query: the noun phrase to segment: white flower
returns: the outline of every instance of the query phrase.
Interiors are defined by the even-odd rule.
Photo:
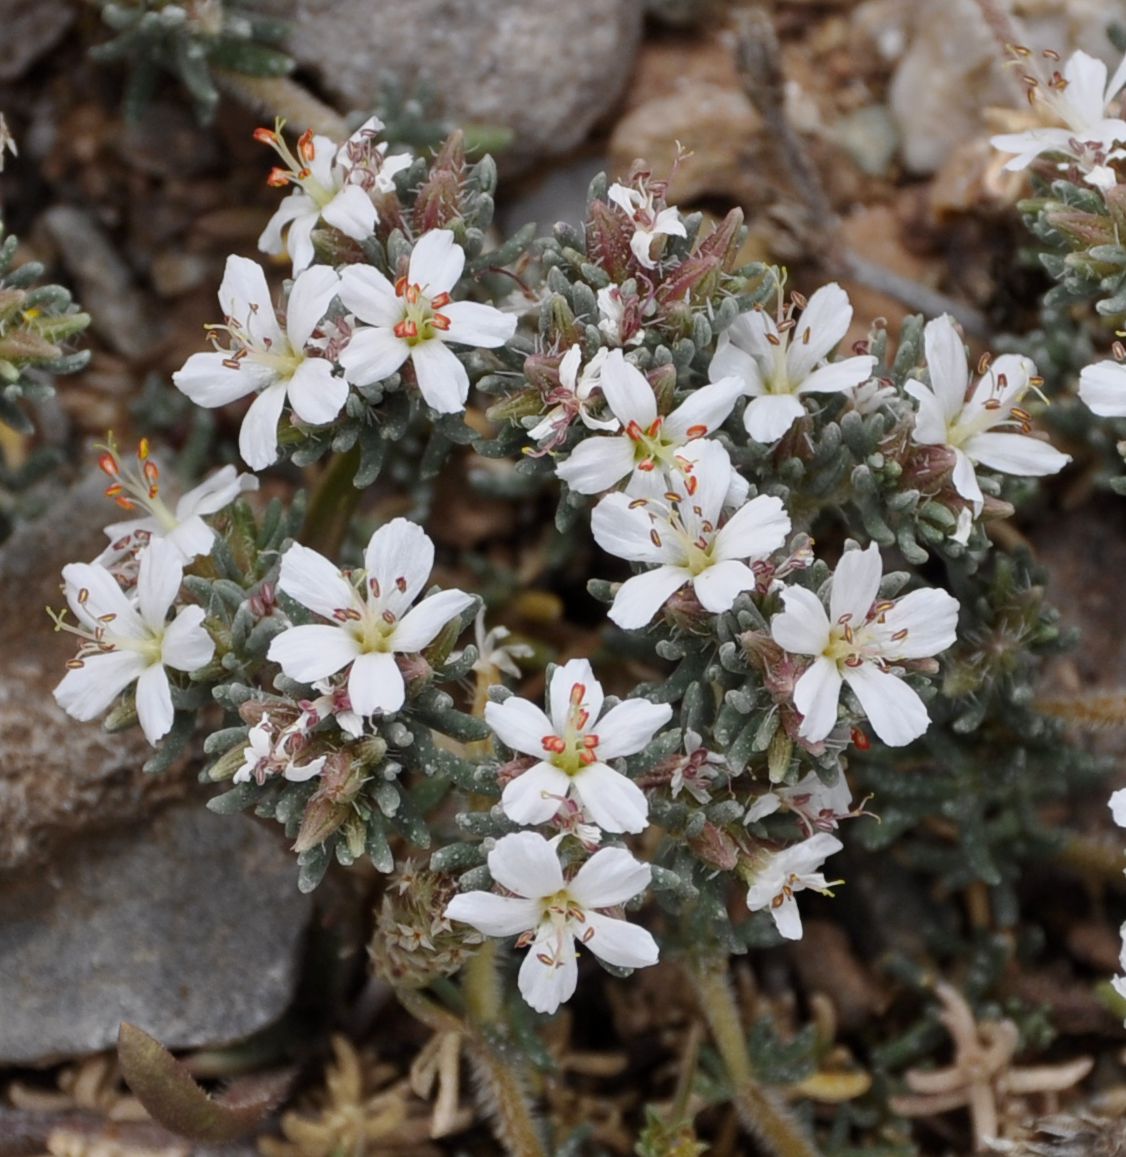
[[[727,378],[695,390],[672,413],[659,417],[653,388],[643,374],[625,358],[620,350],[614,350],[604,359],[600,384],[608,406],[621,427],[622,433],[585,438],[555,470],[574,492],[593,495],[605,491],[628,475],[630,492],[653,492],[654,484],[646,475],[659,479],[661,469],[679,470],[678,459],[685,447],[713,432],[726,420],[743,389],[737,378]],[[663,492],[664,484],[657,482],[656,491]]]
[[[631,331],[627,339],[625,332],[627,321],[627,308],[620,287],[612,284],[597,291],[597,303],[599,311],[598,329],[613,346],[637,346],[644,340],[645,331],[636,319],[630,319]]]
[[[746,560],[764,558],[783,544],[792,524],[779,497],[761,495],[744,504],[721,525],[721,514],[729,488],[729,463],[724,449],[716,444],[706,444],[681,489],[668,491],[663,501],[617,493],[605,496],[592,511],[592,533],[597,543],[610,554],[635,562],[659,564],[653,569],[629,578],[619,587],[608,617],[624,629],[639,628],[650,622],[671,595],[689,582],[703,608],[715,614],[730,610],[740,592],[755,588],[757,577]]]
[[[565,879],[553,844],[537,833],[523,832],[503,836],[488,855],[488,866],[494,881],[515,895],[503,896],[478,890],[454,896],[445,911],[446,917],[472,925],[486,935],[496,937],[520,936],[519,945],[530,947],[519,971],[518,986],[525,1001],[538,1012],[552,1013],[574,994],[577,982],[576,940],[605,962],[621,968],[640,968],[657,963],[659,950],[649,931],[598,911],[619,906],[643,891],[650,883],[651,869],[622,848],[603,848],[588,859],[570,881]]]
[[[166,619],[179,594],[183,573],[182,556],[174,545],[156,538],[141,551],[135,603],[127,598],[110,573],[100,566],[80,562],[63,568],[66,598],[80,626],[65,628],[85,641],[54,693],[57,702],[73,718],[87,722],[102,713],[123,690],[136,681],[135,699],[138,718],[147,740],[153,745],[171,729],[174,713],[166,667],[189,673],[204,667],[214,655],[214,642],[203,627],[204,609],[198,606],[183,607],[169,624]]]
[[[930,724],[926,708],[916,692],[888,669],[890,665],[936,655],[954,643],[959,604],[949,593],[936,589],[915,590],[899,600],[876,602],[883,568],[878,546],[874,542],[865,550],[847,551],[838,564],[832,583],[829,615],[815,594],[797,586],[782,591],[786,611],[774,616],[770,629],[775,642],[792,654],[814,656],[814,660],[796,682],[793,705],[804,715],[798,735],[813,743],[826,738],[835,725],[842,680],[848,684],[880,739],[890,746],[902,746],[921,736]]]
[[[1115,824],[1121,827],[1126,827],[1126,788],[1115,791],[1111,796],[1108,803]]]
[[[290,782],[303,782],[320,773],[326,762],[327,756],[319,756],[304,764],[296,764],[296,757],[304,745],[305,737],[304,721],[300,718],[294,724],[277,734],[268,714],[248,731],[248,743],[243,752],[243,762],[231,781],[236,784],[254,780],[261,785],[270,777],[279,774]]]
[[[748,891],[747,906],[751,912],[769,908],[778,931],[787,940],[799,940],[802,936],[802,923],[795,896],[798,891],[809,889],[831,895],[830,888],[841,881],[827,882],[820,869],[826,858],[839,851],[843,846],[839,838],[822,832],[770,856],[754,878]]]
[[[1126,80],[1126,57],[1120,64],[1108,83],[1106,63],[1078,50],[1067,61],[1061,74],[1048,87],[1038,86],[1032,90],[1035,98],[1061,127],[1039,127],[1022,132],[996,135],[990,143],[1001,152],[1015,154],[1004,166],[1009,171],[1023,170],[1042,153],[1061,153],[1079,161],[1099,165],[1087,154],[1103,155],[1117,142],[1126,141],[1126,122],[1117,118],[1107,118],[1106,113]],[[1110,152],[1110,159],[1123,155],[1120,149]]]
[[[526,643],[505,643],[512,631],[500,624],[486,631],[485,626],[486,609],[483,605],[474,620],[474,638],[478,656],[471,669],[497,682],[501,673],[517,678],[523,673],[515,660],[534,657],[534,648]]]
[[[147,440],[142,439],[137,455],[140,469],[123,468],[113,448],[108,448],[99,458],[99,466],[113,480],[106,493],[126,510],[147,509],[147,515],[114,523],[104,528],[111,544],[94,560],[97,565],[110,567],[128,553],[144,545],[153,537],[162,538],[176,547],[185,563],[211,552],[215,538],[215,532],[203,521],[203,517],[221,511],[242,493],[258,489],[258,479],[252,475],[240,474],[230,465],[221,468],[197,486],[183,494],[172,511],[161,496],[158,465],[149,455]]]
[[[240,454],[256,471],[272,464],[278,456],[277,425],[287,397],[298,419],[313,426],[332,422],[347,400],[348,384],[334,375],[334,364],[309,345],[311,337],[339,289],[339,276],[330,268],[318,265],[301,273],[292,284],[286,307],[285,330],[279,325],[262,268],[250,260],[233,255],[228,258],[218,297],[227,322],[212,329],[226,331],[232,345],[226,349],[194,354],[173,377],[174,384],[195,403],[208,408],[221,406],[254,392],[257,396],[244,417],[239,439]]]
[[[790,318],[781,324],[760,309],[741,315],[720,336],[708,371],[713,380],[735,375],[743,382],[745,393],[752,398],[743,415],[748,434],[758,442],[770,444],[781,438],[805,411],[800,399],[804,394],[841,392],[859,386],[870,378],[877,360],[872,355],[856,356],[833,362],[824,361],[846,334],[853,312],[846,293],[835,282],[818,289],[810,298],[796,323]]]
[[[702,746],[702,736],[696,731],[687,729],[684,736],[685,756],[679,760],[673,769],[670,784],[670,793],[675,800],[683,789],[699,804],[704,805],[710,802],[709,784],[724,770],[731,770],[726,756],[708,750]]]
[[[553,671],[548,690],[549,716],[526,699],[514,697],[486,705],[484,718],[498,738],[512,750],[539,758],[539,762],[507,784],[501,797],[501,808],[509,818],[522,826],[550,821],[572,789],[594,822],[607,832],[639,832],[647,826],[648,802],[643,791],[624,775],[611,768],[607,761],[641,751],[672,715],[672,707],[639,699],[623,701],[602,716],[603,691],[586,659],[573,659]]]
[[[463,411],[470,386],[465,367],[445,343],[451,342],[483,348],[501,347],[513,336],[519,319],[486,304],[451,300],[450,293],[462,274],[466,256],[450,230],[434,230],[421,236],[410,255],[408,273],[393,284],[371,265],[348,265],[341,278],[341,298],[347,308],[367,325],[357,329],[339,357],[348,381],[361,386],[387,379],[410,358],[424,401],[439,414]]]
[[[311,234],[320,219],[358,242],[372,235],[379,218],[371,193],[388,193],[394,190],[393,175],[412,163],[410,155],[385,156],[387,144],[375,144],[374,137],[384,127],[377,117],[370,118],[339,149],[331,139],[305,132],[298,141],[298,157],[293,157],[279,130],[259,129],[253,136],[277,150],[287,167],[273,169],[268,182],[279,188],[291,183],[296,186],[269,221],[258,242],[259,250],[275,256],[289,250],[295,276],[311,265],[315,257]]]
[[[378,711],[388,714],[398,711],[405,701],[405,683],[394,656],[421,652],[448,622],[460,615],[475,600],[460,590],[447,590],[428,596],[412,608],[412,604],[424,588],[433,567],[435,546],[420,526],[399,517],[379,529],[372,536],[365,551],[362,593],[327,558],[295,542],[282,556],[278,589],[332,623],[290,626],[272,640],[268,655],[291,678],[310,685],[349,667],[347,688],[352,710],[365,718]]]
[[[1071,460],[1043,440],[996,427],[1014,426],[1026,432],[1029,428],[1029,415],[1018,407],[1026,392],[1036,384],[1035,366],[1028,358],[1008,354],[995,359],[971,389],[966,352],[951,318],[945,315],[928,323],[924,331],[924,348],[931,381],[930,388],[915,380],[906,382],[905,391],[919,402],[912,439],[918,444],[946,446],[956,457],[952,480],[957,493],[972,503],[976,514],[982,509],[983,498],[973,465],[979,464],[1007,473],[1023,476],[1041,476],[1057,472]]]
[[[794,785],[776,785],[747,809],[744,819],[749,824],[783,809],[794,813],[810,835],[816,830],[836,830],[841,819],[851,815],[852,794],[843,771],[838,770],[836,782],[830,786],[825,784],[815,772],[810,772]]]
[[[1080,373],[1079,386],[1079,397],[1097,416],[1116,418],[1126,416],[1126,364],[1113,360],[1104,360],[1085,367]]]
[[[634,231],[630,241],[630,249],[640,264],[649,270],[655,268],[657,263],[651,256],[651,244],[658,235],[687,236],[686,229],[675,207],[667,207],[659,211],[655,209],[653,192],[647,189],[638,189],[615,183],[608,190],[608,199],[622,210],[633,223]]]
[[[566,352],[559,365],[560,389],[552,392],[546,400],[554,406],[528,432],[529,438],[538,442],[564,432],[576,415],[589,430],[612,431],[620,428],[616,417],[596,418],[591,413],[592,394],[601,388],[601,372],[609,351],[601,347],[579,373],[583,348],[576,343]]]

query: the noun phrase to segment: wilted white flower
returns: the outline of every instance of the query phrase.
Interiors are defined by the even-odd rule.
[[[231,781],[236,784],[253,781],[261,785],[269,778],[279,775],[291,782],[303,782],[320,773],[326,761],[326,756],[319,756],[301,765],[295,760],[305,742],[300,720],[279,732],[266,714],[248,733],[246,746],[243,751],[243,762]],[[293,738],[298,738],[298,744],[290,743]]]
[[[826,785],[815,772],[810,772],[794,785],[775,785],[748,808],[744,818],[747,823],[755,822],[782,809],[793,813],[811,836],[815,830],[836,830],[840,820],[851,815],[852,795],[844,772],[839,770],[834,784]]]
[[[720,335],[708,372],[713,381],[738,376],[751,400],[744,411],[744,423],[750,436],[760,443],[772,443],[781,438],[805,411],[800,398],[807,393],[833,393],[855,388],[870,378],[877,360],[871,355],[854,356],[831,363],[825,360],[846,334],[854,311],[845,292],[835,282],[818,289],[810,298],[796,322],[790,317],[780,324],[761,308],[741,315]]]
[[[864,550],[847,551],[838,564],[833,580],[828,616],[818,596],[803,588],[791,587],[781,592],[786,611],[773,617],[770,629],[775,642],[792,654],[814,656],[814,661],[796,681],[793,704],[804,717],[798,735],[814,743],[826,738],[835,725],[842,681],[848,684],[880,739],[890,746],[902,746],[924,734],[930,722],[926,707],[915,691],[889,669],[899,662],[934,656],[954,644],[959,605],[947,592],[936,589],[915,590],[899,600],[877,602],[883,564],[876,542]]]
[[[587,429],[612,432],[620,427],[616,417],[598,418],[591,413],[592,394],[601,388],[601,374],[603,365],[609,352],[605,347],[600,348],[581,370],[582,347],[577,344],[571,346],[561,360],[559,367],[560,389],[550,393],[546,401],[552,407],[528,432],[529,438],[538,442],[564,432],[577,415]]]
[[[722,754],[710,751],[703,747],[702,736],[690,728],[685,732],[684,741],[685,756],[674,765],[670,782],[670,793],[675,800],[683,790],[698,803],[704,805],[711,801],[709,786],[722,772],[729,769],[728,760]]]
[[[534,648],[528,644],[504,642],[511,634],[510,630],[501,624],[486,631],[485,626],[486,609],[482,607],[474,620],[474,636],[478,657],[472,666],[473,671],[485,674],[503,673],[518,679],[522,673],[515,659],[530,658],[534,655]]]
[[[802,923],[795,893],[808,889],[831,895],[830,888],[843,881],[828,882],[820,870],[825,860],[844,846],[839,839],[823,831],[801,842],[769,856],[754,877],[748,892],[747,905],[752,912],[768,908],[779,932],[787,940],[799,940],[802,936]]]
[[[227,322],[210,328],[217,333],[224,330],[231,344],[225,349],[192,355],[181,370],[173,374],[173,383],[196,404],[209,408],[221,406],[252,393],[257,395],[243,419],[239,440],[240,455],[255,470],[270,466],[278,456],[277,425],[287,398],[298,419],[313,426],[331,422],[339,413],[348,396],[348,383],[334,374],[334,365],[309,342],[338,291],[340,279],[333,269],[317,265],[302,272],[292,284],[286,306],[285,329],[279,325],[262,268],[246,258],[229,256],[218,296]]]
[[[612,346],[637,346],[644,340],[645,333],[640,317],[626,315],[639,313],[641,307],[639,302],[633,310],[628,309],[619,285],[609,285],[597,291],[597,302],[599,313],[598,329]]]
[[[536,832],[521,832],[503,836],[488,855],[488,867],[494,881],[513,895],[504,896],[478,890],[454,896],[445,910],[446,917],[471,925],[486,935],[496,937],[519,935],[518,946],[530,948],[517,975],[522,998],[537,1012],[552,1013],[575,993],[577,982],[576,940],[608,964],[629,969],[655,965],[660,952],[650,932],[599,910],[617,907],[642,892],[650,883],[651,869],[622,848],[604,848],[594,853],[570,880],[565,879],[554,845]]]
[[[640,189],[615,183],[608,190],[607,196],[611,202],[621,209],[634,225],[634,232],[630,241],[630,248],[638,262],[647,269],[654,269],[657,263],[651,256],[652,242],[659,236],[666,235],[687,237],[686,228],[675,207],[668,207],[658,210],[654,207],[654,192],[646,187]]]
[[[461,276],[466,257],[450,230],[432,230],[419,238],[410,256],[408,272],[394,284],[370,265],[348,265],[341,278],[341,300],[364,325],[357,328],[339,358],[348,381],[360,386],[380,381],[394,373],[409,359],[413,365],[420,392],[429,406],[439,414],[463,411],[470,383],[465,367],[446,343],[450,342],[482,348],[494,348],[505,344],[514,334],[519,318],[488,305],[451,299],[450,294]]]
[[[77,657],[68,664],[70,670],[54,691],[55,699],[68,714],[81,721],[89,721],[104,712],[118,695],[134,682],[137,715],[146,739],[153,745],[171,729],[174,711],[166,668],[191,673],[209,664],[216,646],[202,624],[206,614],[201,606],[182,607],[170,623],[166,619],[179,594],[183,575],[183,559],[176,547],[162,539],[155,539],[141,551],[135,602],[128,599],[108,570],[94,564],[76,563],[63,568],[66,599],[80,625],[64,628],[84,640]]]
[[[994,360],[971,389],[966,352],[951,318],[945,315],[928,323],[924,331],[924,349],[931,382],[929,387],[915,380],[906,382],[905,391],[919,402],[912,438],[917,444],[944,446],[954,453],[955,463],[952,479],[956,491],[980,512],[984,499],[973,468],[976,463],[1017,476],[1041,476],[1056,473],[1071,460],[1047,442],[1027,435],[1029,415],[1018,406],[1026,393],[1036,385],[1035,366],[1027,357],[1006,354]]]
[[[278,589],[332,623],[292,626],[273,638],[267,655],[292,679],[311,684],[348,667],[347,691],[353,710],[360,716],[399,711],[405,699],[405,684],[395,655],[417,653],[430,644],[442,628],[474,602],[473,597],[457,589],[433,594],[411,607],[429,579],[434,559],[434,544],[420,527],[400,517],[374,532],[365,551],[362,585],[360,590],[331,562],[318,553],[295,542],[282,557]]]
[[[512,750],[539,758],[539,762],[506,784],[500,807],[517,824],[536,824],[550,821],[572,789],[595,823],[608,832],[640,832],[648,823],[648,801],[643,791],[624,775],[610,767],[607,761],[643,750],[660,727],[671,719],[672,707],[640,699],[623,701],[602,716],[603,691],[586,659],[573,659],[554,670],[548,688],[549,715],[527,700],[513,696],[500,703],[487,703],[484,718],[499,739]]]

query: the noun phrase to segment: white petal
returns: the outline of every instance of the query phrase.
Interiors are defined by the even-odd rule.
[[[583,494],[598,494],[612,487],[634,469],[635,459],[634,444],[627,436],[590,437],[579,443],[566,460],[556,463],[556,474],[575,492]]]
[[[298,543],[294,543],[284,553],[281,560],[278,589],[309,609],[327,618],[332,618],[335,611],[359,607],[354,589],[333,563],[317,552]]]
[[[963,443],[964,453],[973,460],[993,469],[1019,476],[1032,477],[1050,475],[1058,472],[1071,461],[1069,456],[1058,451],[1046,441],[1015,433],[994,433],[986,432],[974,436]]]
[[[808,377],[816,364],[826,357],[843,338],[851,322],[853,310],[845,291],[836,283],[830,283],[816,291],[809,299],[807,305],[800,315],[795,329],[791,331],[787,355],[787,375],[790,382],[796,385]]]
[[[319,220],[319,208],[314,212],[299,216],[293,221],[286,238],[286,246],[292,260],[294,275],[298,274],[313,264],[316,255],[311,235]]]
[[[980,512],[984,503],[983,495],[979,485],[973,463],[962,449],[954,449],[954,456],[955,462],[952,474],[952,482],[957,493],[971,503],[975,514]]]
[[[421,526],[405,518],[396,518],[376,530],[369,540],[364,553],[364,565],[369,582],[374,579],[378,590],[379,605],[400,618],[426,586],[434,565],[435,549],[432,541]]]
[[[373,233],[378,222],[378,213],[368,193],[360,185],[348,184],[321,210],[321,216],[325,222],[356,241],[363,241]]]
[[[649,624],[671,595],[693,578],[688,568],[669,565],[662,565],[653,570],[630,577],[621,585],[608,612],[608,616],[615,624],[623,629],[638,629]]]
[[[457,617],[474,602],[474,597],[457,589],[438,592],[424,599],[406,614],[395,629],[391,637],[391,644],[396,652],[413,653],[421,650],[428,645],[449,622]]]
[[[66,597],[71,610],[82,623],[93,630],[106,625],[115,636],[138,639],[146,638],[148,633],[141,618],[112,575],[102,567],[84,563],[74,563],[63,567],[62,577],[66,586]]]
[[[794,689],[794,705],[804,717],[799,730],[800,735],[811,742],[818,742],[826,737],[836,724],[841,682],[841,677],[837,663],[825,657],[818,657],[810,667],[799,678]]]
[[[139,677],[149,664],[144,657],[135,651],[116,651],[95,655],[83,660],[83,667],[70,669],[54,690],[54,697],[61,708],[74,719],[85,722],[94,719],[105,711],[121,692]]]
[[[931,381],[931,386],[945,417],[948,426],[960,412],[964,403],[969,380],[966,350],[951,318],[946,314],[927,323],[924,330],[924,342],[925,358]]]
[[[782,597],[785,610],[771,618],[771,634],[776,643],[792,654],[820,656],[830,642],[830,623],[822,603],[813,592],[797,586],[782,590]]]
[[[720,337],[720,347],[725,335],[737,346],[751,356],[761,368],[774,366],[776,344],[769,339],[776,338],[780,339],[774,319],[762,309],[755,309],[739,316]]]
[[[456,413],[464,410],[469,388],[469,383],[467,371],[456,355],[439,340],[433,339],[416,344],[411,350],[411,357],[421,394],[428,405],[438,413]]]
[[[172,375],[173,384],[194,403],[206,408],[216,408],[243,397],[271,383],[277,375],[260,364],[245,360],[230,365],[228,355],[219,351],[192,354],[181,369]]]
[[[865,662],[854,668],[845,667],[844,678],[859,701],[877,736],[890,747],[904,746],[925,733],[930,722],[925,705],[913,689],[904,681],[889,673],[880,670],[873,664]]]
[[[401,708],[405,700],[405,686],[402,674],[392,654],[388,652],[364,652],[354,660],[348,678],[348,694],[353,710],[361,716],[367,717],[378,711],[391,715]]]
[[[683,237],[687,236],[686,227],[680,218],[678,210],[671,206],[662,210],[658,213],[652,229],[652,233]]]
[[[759,396],[765,392],[765,386],[759,364],[752,355],[735,344],[729,335],[729,331],[724,331],[718,339],[717,350],[709,365],[709,378],[715,382],[730,376],[736,377],[743,383],[743,392],[750,396]]]
[[[651,386],[643,374],[634,366],[626,360],[621,350],[613,350],[602,365],[601,386],[610,409],[625,428],[632,420],[644,429],[648,429],[657,417],[656,399]]]
[[[280,665],[287,676],[300,682],[308,684],[336,673],[361,654],[358,641],[342,628],[319,624],[293,626],[278,635],[270,643],[268,658]]]
[[[582,347],[576,343],[570,347],[561,359],[558,369],[559,380],[561,385],[573,392],[577,391],[578,376],[582,355]]]
[[[631,237],[629,245],[631,251],[640,265],[647,269],[655,269],[657,263],[652,257],[650,251],[655,232],[641,228],[637,228]]]
[[[180,553],[173,544],[159,538],[155,538],[141,551],[136,593],[139,611],[144,622],[155,635],[163,631],[168,611],[179,592],[183,575],[183,565]]]
[[[506,784],[499,804],[505,815],[517,824],[530,825],[545,823],[555,815],[568,793],[571,782],[565,772],[550,764],[541,761]],[[526,882],[520,890],[528,886]]]
[[[597,730],[600,740],[597,751],[598,758],[603,761],[633,754],[641,751],[650,743],[657,731],[672,719],[672,707],[667,704],[654,704],[642,699],[631,699],[618,704],[597,721]]]
[[[162,663],[168,667],[189,673],[201,669],[211,661],[215,650],[215,643],[202,625],[205,617],[203,607],[190,606],[182,609],[164,632],[162,643]]]
[[[322,772],[327,759],[324,755],[313,759],[309,762],[304,764],[289,763],[283,771],[283,778],[290,782],[306,782]]]
[[[255,346],[261,348],[268,346],[276,348],[284,346],[284,338],[278,325],[270,293],[263,270],[256,262],[232,254],[227,259],[223,278],[218,293],[220,306],[225,317],[233,320],[244,328]]]
[[[857,387],[870,379],[877,360],[867,355],[852,357],[829,363],[811,372],[798,386],[795,392],[800,395],[807,393],[830,393],[843,391]]]
[[[882,655],[889,660],[916,659],[937,655],[953,645],[955,641],[959,609],[959,601],[945,591],[937,589],[919,589],[911,592],[899,600],[882,617],[883,623],[868,629],[879,631],[881,636],[887,640],[881,648]],[[905,637],[895,640],[894,636],[906,631]]]
[[[253,469],[258,470],[266,468],[276,460],[278,455],[277,427],[286,398],[286,384],[278,381],[257,396],[244,417],[239,436],[239,449],[244,461]]]
[[[216,537],[214,531],[203,522],[202,518],[196,515],[191,515],[182,521],[164,536],[165,540],[175,547],[184,561],[189,561],[198,556],[210,554]]]
[[[396,336],[391,328],[358,328],[337,358],[349,383],[362,386],[378,382],[397,372],[410,355],[411,350],[406,341]]]
[[[176,505],[176,518],[185,519],[193,515],[210,515],[224,508],[244,491],[258,489],[258,479],[252,475],[238,474],[234,465],[228,465],[216,471],[197,486],[184,494]]]
[[[573,938],[568,933],[558,934],[551,925],[546,925],[529,948],[518,974],[518,987],[526,1003],[535,1011],[550,1014],[573,995],[577,985],[577,963]]]
[[[554,734],[554,729],[550,721],[542,710],[527,700],[513,696],[501,703],[488,702],[485,706],[485,720],[499,740],[513,751],[542,758],[544,753],[543,739]]]
[[[148,742],[154,745],[168,732],[173,723],[174,713],[169,683],[164,669],[160,663],[153,663],[139,677],[135,693],[136,706],[139,723]]]
[[[715,539],[712,554],[717,560],[762,558],[782,546],[791,528],[791,521],[780,498],[768,495],[760,495],[739,508],[720,530]]]
[[[587,949],[609,964],[625,968],[647,967],[656,964],[659,958],[659,950],[655,940],[648,931],[623,919],[616,919],[594,912],[587,912],[582,943]]]
[[[362,321],[381,328],[391,328],[401,320],[403,315],[403,306],[391,282],[379,271],[367,265],[347,265],[340,278],[339,295],[345,307]]]
[[[781,438],[790,428],[795,420],[803,416],[806,411],[796,396],[785,394],[779,395],[765,394],[751,399],[744,412],[744,423],[748,433],[755,441],[765,444],[772,444]]]
[[[1017,154],[1003,167],[1009,171],[1019,171],[1025,168],[1041,154],[1050,151],[1070,154],[1071,148],[1070,143],[1074,135],[1071,130],[1058,128],[1037,128],[1022,132],[996,135],[990,138],[990,142],[993,147],[1004,153]]]
[[[882,574],[882,560],[878,546],[874,541],[864,550],[848,550],[842,555],[833,577],[830,599],[830,620],[834,625],[843,621],[852,625],[854,631],[862,624],[877,597]]]
[[[536,927],[540,921],[540,905],[534,900],[512,897],[504,897],[481,890],[456,895],[446,907],[445,914],[447,918],[469,924],[488,936],[505,937],[518,934]]]
[[[905,383],[904,390],[910,396],[916,399],[919,405],[915,418],[912,440],[917,444],[928,445],[945,445],[948,437],[947,417],[937,396],[929,387],[917,381],[910,380]]]
[[[301,350],[305,347],[318,323],[323,319],[333,299],[339,291],[340,278],[333,268],[322,265],[315,265],[298,275],[291,287],[286,309],[287,332],[291,346],[296,350]]]
[[[693,583],[694,590],[701,605],[710,612],[718,614],[731,610],[734,602],[741,592],[755,588],[756,580],[754,573],[744,562],[729,560],[717,561],[695,576]]]
[[[564,878],[557,854],[551,842],[535,832],[517,832],[502,837],[488,854],[488,868],[494,881],[509,891],[521,896],[536,898],[552,896],[564,888]]]
[[[782,902],[776,906],[772,904],[770,909],[773,920],[780,935],[787,940],[796,941],[801,939],[803,935],[803,928],[797,901],[794,895],[779,893]]]
[[[683,441],[702,437],[720,427],[731,412],[736,400],[744,393],[741,378],[730,376],[699,388],[692,392],[679,407],[666,417],[663,428],[666,434]]]
[[[594,675],[590,662],[584,658],[575,658],[553,670],[548,690],[549,716],[552,720],[554,733],[561,736],[568,722],[571,708],[577,704],[588,713],[589,718],[587,730],[591,730],[601,714],[604,696],[601,684]]]
[[[419,285],[426,296],[433,297],[452,290],[460,277],[465,263],[465,252],[454,242],[454,234],[448,230],[433,230],[424,234],[417,242],[410,256],[408,282]]]
[[[1068,60],[1063,69],[1066,87],[1063,91],[1066,106],[1074,118],[1074,123],[1068,123],[1073,130],[1081,130],[1102,120],[1106,101],[1107,68],[1106,63],[1079,49]]]
[[[1126,788],[1115,791],[1108,800],[1108,806],[1112,812],[1112,817],[1115,824],[1121,827],[1126,827]]]
[[[1105,417],[1126,417],[1126,365],[1110,360],[1104,360],[1084,368],[1081,372],[1079,382],[1079,397],[1095,414]]]
[[[283,232],[288,225],[299,217],[311,215],[314,222],[320,213],[314,201],[305,193],[296,190],[283,200],[267,224],[257,242],[259,250],[272,255],[279,255],[285,251]]]
[[[582,769],[572,780],[574,790],[595,823],[606,832],[641,832],[648,824],[648,801],[644,792],[628,778],[603,763],[595,762]]]
[[[625,848],[607,847],[599,850],[584,863],[568,886],[573,897],[585,908],[592,909],[613,907],[625,903],[649,887],[652,875],[650,866],[637,860]]]
[[[309,357],[304,359],[288,382],[287,393],[294,412],[300,420],[311,425],[322,425],[330,422],[337,417],[347,400],[349,389],[347,380],[333,376],[333,363],[322,357]]]
[[[450,325],[445,335],[446,340],[482,348],[494,348],[505,344],[514,335],[519,319],[515,314],[507,314],[490,305],[462,301],[443,306],[440,312],[449,320]]]

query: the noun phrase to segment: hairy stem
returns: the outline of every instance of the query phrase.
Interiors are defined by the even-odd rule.
[[[341,142],[348,136],[347,124],[342,116],[290,77],[267,77],[253,76],[215,67],[211,73],[219,86],[245,106],[272,119],[279,115],[296,130],[303,131],[307,128]]]
[[[698,955],[690,960],[688,970],[696,996],[728,1074],[733,1092],[733,1103],[742,1126],[772,1157],[818,1157],[817,1151],[795,1120],[757,1080],[746,1045],[741,1016],[730,985],[727,957],[714,953],[707,958]]]
[[[351,483],[360,462],[360,450],[358,446],[346,452],[335,456],[320,475],[311,495],[301,533],[301,542],[329,557],[333,557],[343,543],[353,514],[362,493]]]

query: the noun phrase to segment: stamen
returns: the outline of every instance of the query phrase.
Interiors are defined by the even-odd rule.
[[[687,428],[686,435],[688,439],[693,439],[700,438],[706,435],[708,431],[707,425],[703,424],[697,424]]]

